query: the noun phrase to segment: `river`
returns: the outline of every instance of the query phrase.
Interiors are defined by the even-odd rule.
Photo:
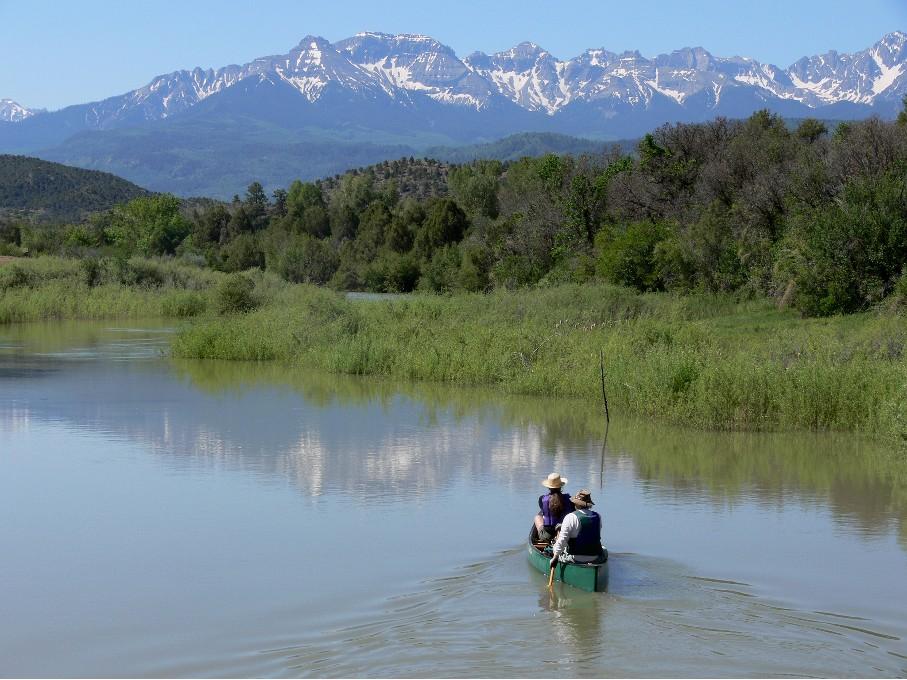
[[[599,405],[309,373],[278,365],[173,361],[165,355],[172,329],[156,324],[106,323],[32,324],[0,328],[0,675],[6,676],[907,676],[907,464],[873,442],[843,435],[702,433],[614,415],[603,458]],[[558,583],[549,593],[545,577],[528,566],[524,543],[544,477],[554,469],[570,479],[568,491],[590,488],[603,518],[605,542],[612,554],[609,592],[591,595]]]

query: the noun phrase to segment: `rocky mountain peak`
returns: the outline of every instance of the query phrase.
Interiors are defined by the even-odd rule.
[[[0,100],[0,121],[7,122],[19,122],[42,112],[41,110],[32,110],[21,105],[11,99],[5,98]]]

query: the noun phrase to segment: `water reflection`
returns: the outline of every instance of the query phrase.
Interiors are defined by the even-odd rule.
[[[0,564],[0,592],[15,624],[0,630],[23,675],[47,674],[107,675],[124,667],[136,675],[652,675],[897,674],[907,635],[902,607],[905,534],[907,462],[868,441],[837,435],[702,433],[615,417],[600,483],[602,421],[598,404],[504,396],[492,391],[322,375],[277,365],[162,361],[168,328],[148,332],[81,324],[69,329],[22,327],[0,331],[0,480],[14,524],[0,526],[0,544],[15,546]],[[589,595],[559,584],[549,593],[543,576],[526,564],[522,542],[542,476],[555,467],[572,478],[571,488],[592,484],[613,547],[609,593]],[[305,536],[330,518],[340,535]],[[58,655],[40,655],[52,633]],[[332,539],[343,542],[341,559],[333,559]],[[59,610],[78,623],[56,621]],[[347,560],[351,538],[358,551]]]
[[[415,490],[437,490],[458,477],[491,477],[515,485],[524,471],[580,465],[589,484],[598,481],[602,423],[597,404],[506,396],[493,391],[323,375],[274,364],[172,361],[109,363],[109,357],[159,357],[169,329],[156,328],[145,334],[101,325],[74,324],[61,327],[37,325],[7,330],[0,356],[0,428],[11,430],[27,427],[30,420],[63,421],[76,428],[130,438],[178,464],[229,466],[281,477],[314,496],[330,488],[342,488],[365,500]],[[691,431],[618,418],[611,429],[603,483],[636,480],[662,499],[673,497],[677,503],[702,502],[727,509],[749,501],[767,508],[829,506],[838,524],[872,538],[894,530],[907,546],[907,461],[884,447],[856,437],[827,434],[715,433]]]

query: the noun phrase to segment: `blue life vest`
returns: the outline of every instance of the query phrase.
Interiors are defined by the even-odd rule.
[[[559,492],[562,502],[562,509],[560,513],[554,513],[549,507],[549,502],[553,494],[545,494],[539,497],[539,502],[542,512],[543,524],[547,527],[552,527],[562,522],[564,517],[575,509],[570,497],[566,494]]]
[[[602,550],[600,538],[601,534],[601,520],[599,515],[594,511],[587,511],[589,514],[578,512],[575,513],[579,520],[580,526],[580,530],[576,538],[569,539],[568,544],[568,550],[572,555],[595,556],[600,554]]]

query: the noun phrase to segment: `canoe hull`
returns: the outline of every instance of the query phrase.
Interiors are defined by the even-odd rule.
[[[607,550],[604,550],[604,561],[589,564],[565,563],[559,562],[555,568],[555,579],[582,590],[590,592],[601,592],[607,590],[609,570],[607,558]],[[528,547],[528,557],[531,565],[547,576],[549,572],[550,557],[546,555],[529,542]]]

